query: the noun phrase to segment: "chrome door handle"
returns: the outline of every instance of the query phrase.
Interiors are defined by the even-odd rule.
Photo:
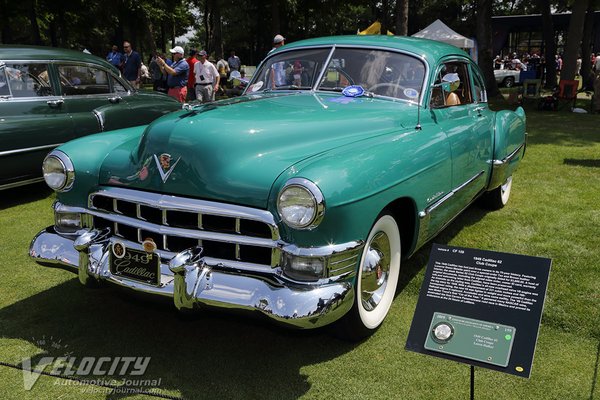
[[[47,101],[47,104],[52,108],[57,108],[61,106],[64,102],[62,99],[58,99],[56,100],[51,100]]]
[[[475,111],[477,112],[477,116],[480,117],[482,116],[482,111],[485,110],[485,107],[481,106],[477,107],[475,107],[474,110]]]
[[[118,103],[123,99],[119,96],[113,96],[115,97],[111,97],[107,100],[109,100],[109,102],[114,104]]]

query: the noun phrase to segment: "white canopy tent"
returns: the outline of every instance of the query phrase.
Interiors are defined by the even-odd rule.
[[[412,35],[414,37],[424,38],[438,41],[450,44],[463,49],[470,49],[475,47],[474,41],[454,31],[441,21],[438,19],[422,30]]]

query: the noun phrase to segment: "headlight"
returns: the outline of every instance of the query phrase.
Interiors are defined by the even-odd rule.
[[[300,178],[293,178],[288,181],[280,192],[278,197],[277,204],[278,211],[284,223],[289,226],[296,229],[311,229],[318,226],[324,214],[325,208],[325,203],[323,195],[317,186],[312,182],[306,179]]]
[[[44,180],[50,188],[56,191],[62,192],[70,190],[73,184],[75,178],[73,164],[67,155],[62,152],[54,150],[46,156],[43,162],[42,168]]]

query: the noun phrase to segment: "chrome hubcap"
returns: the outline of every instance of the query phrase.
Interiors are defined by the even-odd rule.
[[[391,251],[388,237],[384,232],[379,232],[372,237],[368,245],[361,271],[361,299],[364,309],[368,311],[375,309],[380,302],[386,288],[389,276],[390,270]]]

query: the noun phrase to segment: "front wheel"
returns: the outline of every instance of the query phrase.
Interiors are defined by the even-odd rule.
[[[361,258],[356,279],[355,290],[356,298],[352,309],[338,322],[337,331],[342,338],[357,341],[372,335],[382,323],[388,313],[394,298],[400,272],[401,246],[399,229],[395,219],[390,214],[385,214],[376,221],[369,233]]]
[[[510,176],[502,185],[495,189],[491,191],[484,194],[481,199],[482,202],[485,207],[492,210],[497,210],[502,208],[508,203],[512,186],[512,176]]]
[[[510,88],[514,86],[515,82],[515,78],[513,77],[506,77],[503,82],[505,87]]]

